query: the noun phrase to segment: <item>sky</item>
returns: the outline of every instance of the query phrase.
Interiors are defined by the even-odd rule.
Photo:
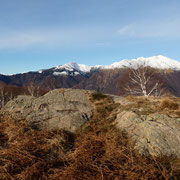
[[[159,55],[163,55],[176,60],[180,60],[180,0],[88,0],[0,0],[0,74],[12,74],[38,70],[52,67],[70,62],[76,62],[80,64],[95,65],[108,65],[123,59],[131,59],[139,57],[147,57]]]

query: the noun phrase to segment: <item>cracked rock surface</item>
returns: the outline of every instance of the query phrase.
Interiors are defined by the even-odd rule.
[[[148,115],[138,115],[134,112],[130,111],[123,111],[119,113],[118,112],[117,117],[115,123],[118,128],[126,131],[129,135],[134,140],[135,144],[135,148],[142,154],[146,155],[150,154],[155,156],[164,155],[174,155],[178,157],[180,157],[180,123],[179,118],[173,118],[163,114],[156,113]]]
[[[10,114],[13,119],[17,120],[27,120],[30,125],[35,129],[64,129],[69,131],[74,132],[90,119],[93,113],[93,107],[92,103],[88,100],[88,92],[84,90],[72,89],[58,89],[49,92],[43,96],[37,98],[29,96],[19,96],[13,100],[9,101],[3,109]]]

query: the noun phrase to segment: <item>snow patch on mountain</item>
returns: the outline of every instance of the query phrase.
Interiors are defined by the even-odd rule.
[[[112,64],[109,66],[108,67],[109,69],[120,68],[129,67],[130,65],[130,61],[128,60],[121,60],[120,62],[116,62]]]
[[[119,62],[113,63],[114,64],[110,65],[110,68],[115,68],[132,67],[137,67],[137,65],[141,65],[150,66],[150,67],[164,70],[167,69],[180,70],[180,62],[177,61],[161,55],[157,56],[149,57],[148,58],[140,57],[136,59],[128,60],[123,60]]]
[[[53,72],[53,75],[57,76],[62,75],[68,75],[68,72],[63,71],[61,72]]]
[[[108,66],[109,65],[100,65],[90,66],[82,64],[78,64],[74,62],[69,63],[62,65],[57,66],[55,69],[54,75],[68,75],[68,74],[72,75],[85,74],[93,70],[104,69],[114,69],[119,68],[117,69],[129,67],[135,68],[140,65],[149,66],[153,68],[161,69],[163,70],[167,69],[171,69],[180,71],[180,62],[169,58],[161,55],[157,56],[155,56],[146,58],[144,57],[140,57],[136,59],[128,60],[129,59],[124,59],[118,62],[116,62]]]
[[[65,69],[69,71],[75,71],[86,72],[90,72],[91,68],[91,66],[89,66],[82,64],[78,64],[75,62],[70,62],[70,63],[62,65],[57,66],[55,69],[58,70]]]

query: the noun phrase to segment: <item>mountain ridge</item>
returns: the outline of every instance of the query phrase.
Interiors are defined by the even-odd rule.
[[[84,75],[93,71],[108,69],[118,69],[127,68],[129,67],[134,68],[138,66],[136,65],[142,65],[149,66],[153,68],[165,70],[168,69],[177,70],[175,71],[180,71],[180,61],[161,55],[156,55],[158,56],[144,57],[140,57],[132,59],[123,59],[117,62],[115,62],[109,65],[98,65],[90,66],[92,65],[79,64],[75,62],[70,62],[62,65],[58,65],[55,67],[50,68],[46,69],[41,69],[37,71],[30,71],[21,73],[9,74],[2,74],[0,75],[9,76],[13,76],[18,74],[35,73],[42,73],[50,70],[54,71],[53,74],[53,75],[57,76],[58,75],[70,75],[72,76],[81,74]]]
[[[89,73],[94,70],[97,70],[102,69],[100,70],[107,69],[114,69],[118,68],[119,69],[129,67],[134,68],[138,66],[139,65],[149,66],[153,68],[162,69],[162,70],[169,69],[180,71],[180,62],[176,60],[166,57],[167,56],[157,55],[159,56],[146,57],[148,58],[142,57],[138,57],[137,59],[133,59],[129,60],[128,59],[124,59],[118,62],[115,62],[110,65],[100,65],[90,66],[83,64],[78,64],[75,62],[71,62],[63,65],[59,65],[54,68],[54,75],[68,75],[70,74],[66,72],[75,72],[77,73],[72,73],[72,75],[84,74]],[[39,71],[39,73],[42,73],[44,71]]]
[[[164,56],[154,56],[149,58],[145,58],[141,57],[136,59],[130,60],[123,60],[112,64],[108,66],[97,65],[95,66],[89,66],[82,64],[78,64],[74,62],[69,63],[62,65],[57,66],[49,69],[45,69],[37,71],[24,73],[20,74],[10,75],[0,75],[0,86],[13,86],[25,88],[33,84],[34,86],[39,87],[44,91],[52,90],[59,88],[73,88],[80,89],[95,90],[104,93],[118,95],[125,95],[123,88],[125,84],[128,80],[128,73],[129,69],[126,67],[132,67],[134,68],[141,64],[155,68],[158,68],[158,79],[165,84],[168,90],[174,95],[180,97],[180,62],[177,61]]]

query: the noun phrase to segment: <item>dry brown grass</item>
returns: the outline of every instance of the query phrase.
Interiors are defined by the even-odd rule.
[[[179,117],[180,117],[180,110],[178,110],[174,113]]]
[[[177,116],[180,117],[180,98],[174,97],[157,97],[149,96],[151,97],[133,96],[129,96],[125,98],[130,102],[130,103],[121,107],[122,110],[130,110],[135,112],[140,115],[146,115],[154,113],[159,113],[169,115],[175,117]]]
[[[49,177],[53,179],[73,179],[82,180],[87,179],[91,180],[102,179],[170,179],[171,176],[168,169],[164,167],[164,161],[167,159],[163,158],[158,160],[156,159],[143,157],[133,150],[133,146],[129,143],[129,139],[125,138],[124,134],[119,132],[114,134],[106,134],[106,136],[102,134],[98,135],[86,134],[86,136],[81,137],[77,140],[74,152],[70,155],[69,160],[69,165],[63,170],[58,172],[54,175]],[[168,163],[166,166],[170,166]]]
[[[121,132],[114,127],[113,122],[116,116],[115,111],[119,105],[114,103],[108,96],[101,96],[91,96],[91,100],[95,103],[96,110],[92,119],[82,129],[77,132],[75,136],[67,132],[61,131],[37,131],[32,129],[25,123],[21,122],[17,122],[7,117],[1,118],[0,127],[0,179],[9,179],[26,180],[40,179],[81,180],[101,180],[110,179],[114,180],[121,179],[177,179],[180,175],[180,170],[176,167],[180,162],[179,160],[171,160],[167,157],[156,158],[152,157],[144,157],[134,150],[132,141],[127,136],[125,132]],[[146,104],[148,106],[149,102],[150,101],[139,99],[136,107],[141,107]]]
[[[179,104],[176,102],[171,101],[173,100],[168,99],[164,99],[161,103],[160,107],[161,105],[161,109],[165,109],[176,110],[179,108]]]
[[[151,114],[157,112],[157,99],[155,102],[152,98],[152,97],[133,96],[129,96],[127,97],[126,98],[126,99],[129,103],[126,105],[121,106],[120,110],[121,108],[122,112],[123,110],[132,111],[138,114],[139,115],[146,115]]]
[[[73,139],[71,135],[67,133],[60,130],[58,131],[36,131],[30,128],[25,123],[15,122],[12,119],[8,118],[6,120],[0,123],[1,134],[0,139],[1,143],[0,152],[0,179],[40,179],[47,174],[48,170],[55,167],[61,168],[64,164],[66,160],[65,153],[72,147]]]
[[[91,95],[91,99],[95,101],[104,99],[108,97],[108,96],[103,94],[99,92],[93,92]]]
[[[173,173],[173,169],[171,168],[170,159],[168,162],[169,157],[153,158],[155,157],[144,157],[134,150],[132,141],[128,138],[125,132],[121,132],[115,128],[112,124],[115,117],[116,116],[112,116],[112,113],[116,107],[116,106],[111,99],[104,98],[100,100],[96,100],[96,111],[93,118],[91,122],[85,126],[83,130],[78,134],[76,138],[74,150],[68,157],[68,164],[65,168],[58,171],[53,175],[49,176],[50,179],[60,179],[81,180],[88,179],[86,180],[107,179],[167,179],[174,178],[179,176],[179,172]],[[114,106],[111,108],[106,108]]]

